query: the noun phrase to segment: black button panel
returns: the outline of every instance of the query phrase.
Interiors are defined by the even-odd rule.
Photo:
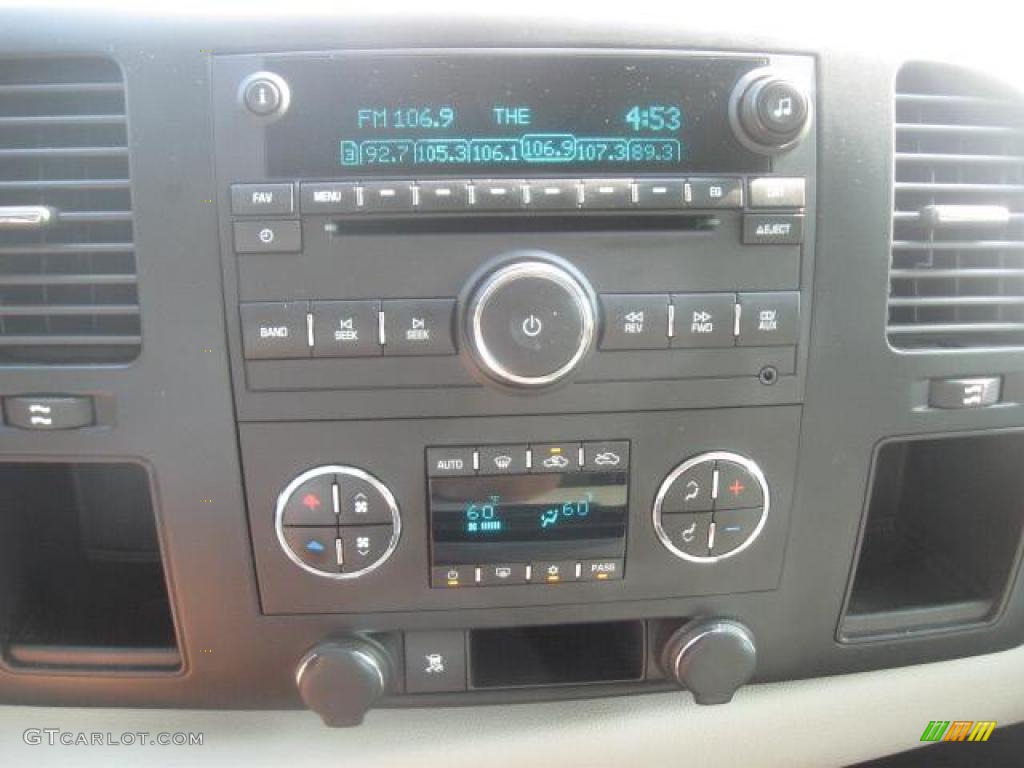
[[[620,557],[609,557],[584,560],[566,560],[536,561],[528,563],[498,563],[434,566],[431,570],[431,587],[438,589],[453,589],[502,586],[542,585],[553,585],[576,582],[598,582],[623,580],[624,560]]]
[[[305,472],[290,483],[278,499],[275,526],[284,552],[295,564],[316,575],[339,579],[356,578],[377,567],[389,558],[400,537],[401,519],[397,503],[389,489],[377,479],[357,467],[339,466],[318,467]]]
[[[626,472],[630,467],[630,443],[626,440],[605,440],[599,441],[538,443],[513,445],[429,447],[427,451],[427,477],[517,474],[534,473],[539,474],[575,472],[579,471]]]
[[[636,178],[447,179],[340,181],[303,181],[299,183],[300,213],[314,215],[348,214],[481,213],[508,211],[653,211],[694,211],[753,208],[804,208],[805,179],[798,177],[701,176]],[[290,214],[295,210],[291,182],[234,184],[231,188],[232,212],[237,215]]]
[[[682,559],[698,563],[713,563],[746,549],[757,537],[768,516],[770,504],[767,482],[759,467],[748,458],[728,452],[710,452],[687,460],[674,469],[663,482],[655,499],[654,514],[655,532],[669,551]]]

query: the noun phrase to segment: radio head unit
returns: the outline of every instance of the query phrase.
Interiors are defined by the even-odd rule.
[[[478,54],[358,53],[333,56],[268,58],[267,66],[287,83],[291,101],[303,108],[286,110],[267,127],[266,168],[268,177],[334,177],[343,178],[441,176],[663,174],[694,171],[763,172],[769,169],[769,159],[743,145],[730,129],[729,100],[737,81],[766,63],[757,57],[672,57],[636,54],[515,53],[483,57]]]

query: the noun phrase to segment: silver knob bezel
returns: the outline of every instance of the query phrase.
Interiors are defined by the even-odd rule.
[[[525,387],[542,387],[558,382],[574,370],[594,344],[597,324],[596,314],[586,290],[569,272],[551,263],[540,261],[523,261],[509,264],[498,269],[485,279],[482,287],[472,299],[469,315],[470,335],[474,354],[484,371],[500,382]],[[568,292],[581,316],[581,327],[577,342],[577,348],[569,360],[553,372],[539,376],[525,376],[514,373],[498,360],[488,346],[482,327],[482,316],[487,304],[498,290],[511,283],[523,279],[545,279],[556,284]]]
[[[401,514],[396,500],[389,488],[376,478],[362,469],[345,465],[325,465],[310,469],[294,478],[278,496],[275,511],[275,530],[279,544],[290,561],[305,571],[314,575],[338,581],[352,580],[363,576],[382,566],[391,556],[397,548],[401,533]],[[380,494],[390,509],[392,520],[392,534],[389,545],[381,557],[362,569],[345,573],[337,573],[319,570],[302,561],[289,546],[285,537],[283,519],[285,506],[290,497],[301,485],[309,480],[324,475],[343,475],[356,478],[369,484]]]
[[[675,556],[690,562],[702,564],[713,564],[735,556],[748,549],[759,536],[765,525],[771,505],[770,492],[765,476],[757,463],[746,457],[735,453],[723,451],[713,451],[691,457],[674,468],[660,485],[656,495],[652,513],[652,520],[655,531],[662,544]],[[691,554],[677,548],[662,526],[662,504],[675,482],[682,474],[696,466],[720,460],[731,462],[742,466],[758,483],[762,491],[763,501],[760,518],[753,532],[739,547],[724,554],[701,556]]]

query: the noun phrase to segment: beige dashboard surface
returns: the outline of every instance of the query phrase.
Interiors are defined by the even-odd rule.
[[[840,766],[917,746],[928,719],[996,720],[1001,727],[1024,719],[1024,651],[1024,647],[1006,652],[915,667],[745,688],[727,706],[699,707],[683,692],[599,700],[492,707],[373,711],[359,729],[330,730],[312,712],[251,712],[0,707],[0,763],[7,766],[265,766],[284,767],[319,766],[448,768],[518,766],[615,766],[619,768],[646,766]],[[202,746],[50,746],[44,733],[38,746],[25,743],[26,729],[58,729],[71,735],[99,733],[117,740],[124,732],[201,732],[204,736]]]

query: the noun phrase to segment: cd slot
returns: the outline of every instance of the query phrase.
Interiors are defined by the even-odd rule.
[[[633,230],[671,232],[713,232],[721,225],[723,214],[667,212],[638,213],[634,211],[582,211],[571,214],[546,214],[531,212],[528,216],[517,213],[487,215],[454,213],[441,215],[405,214],[374,215],[371,219],[362,214],[325,220],[324,229],[331,237],[355,235],[424,233],[437,234],[456,234],[469,231],[476,233],[547,233],[623,231]]]

